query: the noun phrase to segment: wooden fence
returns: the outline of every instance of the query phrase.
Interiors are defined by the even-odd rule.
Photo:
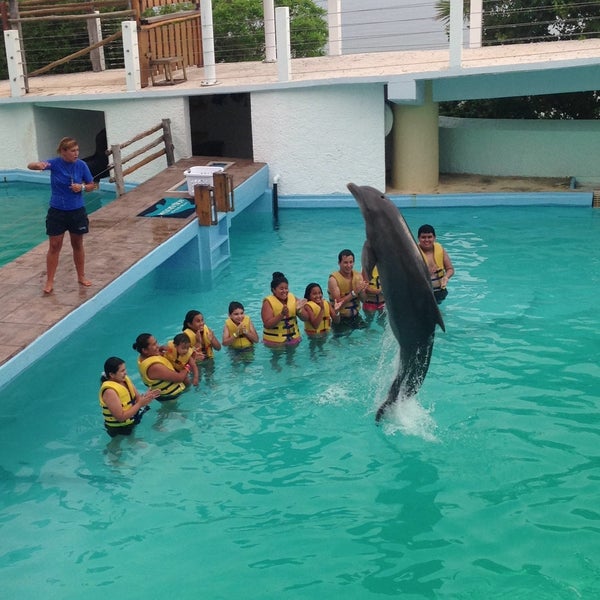
[[[185,66],[203,66],[200,11],[198,8],[156,16],[143,16],[147,10],[156,7],[182,5],[182,0],[86,0],[79,2],[70,2],[61,0],[0,0],[0,13],[3,29],[17,29],[22,40],[21,25],[27,22],[55,21],[57,22],[86,20],[88,24],[89,45],[28,73],[25,52],[23,48],[25,86],[28,91],[27,78],[45,73],[58,66],[79,58],[89,52],[95,70],[99,70],[94,54],[103,46],[112,42],[121,36],[120,30],[102,40],[97,37],[95,23],[105,20],[135,20],[137,24],[141,81],[143,87],[147,87],[150,74],[150,60],[181,56]]]
[[[109,181],[116,184],[117,195],[121,197],[125,192],[124,177],[162,156],[166,156],[168,166],[172,166],[175,162],[171,131],[171,124],[170,119],[163,119],[160,124],[146,131],[123,143],[111,145],[110,150],[106,151],[108,156],[112,156],[112,160],[107,169],[114,171]],[[121,150],[162,130],[162,135],[158,138],[132,152],[124,157]],[[125,164],[144,155],[142,159],[126,168]],[[148,155],[147,152],[164,144],[161,149]]]

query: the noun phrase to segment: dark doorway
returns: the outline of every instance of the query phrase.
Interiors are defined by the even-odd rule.
[[[192,152],[194,156],[214,156],[233,157],[253,159],[250,94],[246,93],[203,96],[194,96],[189,99]]]

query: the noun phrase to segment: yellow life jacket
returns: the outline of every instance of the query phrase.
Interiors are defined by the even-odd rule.
[[[194,347],[191,345],[186,354],[182,356],[179,356],[176,348],[172,340],[167,343],[167,348],[164,355],[169,361],[176,371],[180,372],[184,370],[192,355],[194,351]]]
[[[431,277],[431,281],[434,282],[440,280],[445,274],[445,270],[443,262],[443,248],[441,244],[437,242],[434,242],[434,263],[438,268],[436,272]],[[419,250],[429,270],[429,266],[426,255],[419,246]]]
[[[340,297],[350,294],[351,290],[359,285],[363,277],[358,272],[354,271],[352,273],[352,280],[350,281],[343,276],[338,270],[330,275],[337,281],[340,292]],[[354,317],[359,313],[360,307],[360,300],[357,296],[339,310],[340,316],[345,318]],[[334,303],[336,298],[329,297],[330,302]]]
[[[188,336],[189,340],[190,338],[190,343],[192,347],[196,347],[197,343],[196,334],[194,331],[189,328],[187,328],[182,331]]]
[[[174,368],[168,359],[163,356],[151,356],[144,359],[138,359],[138,368],[143,381],[150,389],[158,389],[161,393],[159,400],[173,399],[178,397],[184,391],[186,386],[183,382],[174,382],[157,379],[150,379],[147,373],[150,366],[157,363],[162,365],[175,372]]]
[[[126,410],[135,404],[135,388],[127,375],[125,378],[125,385],[119,383],[115,381],[108,380],[103,382],[99,391],[99,400],[106,427],[124,427],[129,426],[135,423],[133,418],[126,419],[125,421],[119,421],[114,417],[103,398],[103,393],[108,389],[114,390],[117,394],[121,403],[123,410]]]
[[[380,304],[384,302],[384,298],[381,285],[377,266],[375,266],[372,271],[371,278],[369,283],[369,287],[377,289],[379,291],[376,293],[372,293],[366,292],[365,299],[365,303]]]
[[[212,330],[206,325],[204,325],[203,333],[200,336],[196,335],[196,340],[201,350],[207,359],[210,359],[214,357],[214,351],[211,342],[210,342]]]
[[[307,335],[315,335],[327,333],[331,327],[330,304],[324,300],[324,309],[322,319],[317,328],[313,327],[312,323],[308,320],[304,322],[304,330]],[[316,303],[312,301],[307,301],[306,307],[307,305],[316,317],[322,308]]]
[[[288,293],[287,305],[289,312],[288,318],[278,322],[274,328],[263,328],[263,341],[272,344],[280,344],[289,343],[293,341],[299,341],[301,337],[296,318],[296,299],[292,292]],[[273,295],[269,295],[264,300],[268,301],[272,308],[274,316],[281,315],[284,306],[282,302]]]
[[[232,348],[239,350],[245,349],[250,347],[254,344],[248,338],[244,336],[234,337],[234,340],[230,346]],[[227,329],[232,336],[237,335],[238,327],[233,321],[232,319],[228,317],[225,323]],[[241,325],[248,330],[250,327],[250,318],[248,315],[244,315]]]

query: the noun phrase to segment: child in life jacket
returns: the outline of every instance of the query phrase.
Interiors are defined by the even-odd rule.
[[[163,354],[173,366],[176,371],[180,372],[186,370],[191,374],[193,386],[197,386],[199,382],[199,373],[194,356],[194,350],[188,336],[184,333],[180,333],[175,336],[173,340],[169,341],[166,346],[162,347]]]

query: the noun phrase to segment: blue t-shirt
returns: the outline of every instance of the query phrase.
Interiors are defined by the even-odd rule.
[[[50,206],[57,209],[68,211],[79,209],[84,206],[83,192],[73,192],[70,187],[71,183],[84,184],[93,182],[93,177],[86,163],[79,159],[72,163],[66,161],[61,157],[57,157],[47,160],[50,166],[45,169],[51,171],[50,183],[51,191]]]

